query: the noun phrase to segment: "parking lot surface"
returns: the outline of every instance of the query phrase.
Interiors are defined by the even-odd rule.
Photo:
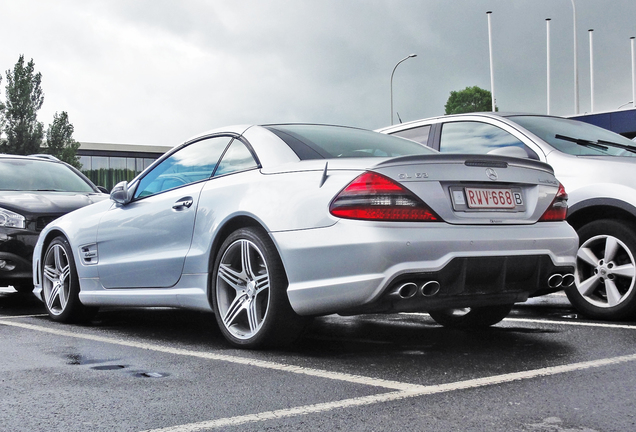
[[[561,296],[540,299],[514,309],[510,317],[491,329],[476,331],[449,330],[438,325],[425,314],[408,314],[318,318],[300,341],[286,350],[258,351],[237,350],[227,346],[211,314],[169,309],[103,309],[89,325],[62,325],[50,321],[36,298],[0,290],[0,430],[15,431],[287,431],[310,430],[393,431],[429,430],[434,431],[627,431],[636,429],[633,407],[636,382],[636,323],[593,322],[579,317]]]

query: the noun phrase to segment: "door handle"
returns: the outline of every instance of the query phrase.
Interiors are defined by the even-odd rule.
[[[172,207],[173,209],[177,209],[190,208],[193,203],[193,199],[190,197],[186,197],[177,201]]]

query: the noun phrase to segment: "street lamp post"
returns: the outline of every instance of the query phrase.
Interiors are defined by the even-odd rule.
[[[492,11],[487,11],[488,26],[489,48],[490,74],[491,88],[491,93],[492,111],[495,112],[496,110],[496,102],[494,84],[494,72],[493,65],[492,42],[491,18]]]
[[[575,114],[579,114],[579,77],[578,73],[577,40],[576,10],[576,9],[574,0],[571,0],[573,11],[573,38],[574,60],[574,96]]]
[[[393,69],[391,76],[390,84],[391,112],[391,125],[393,125],[393,94],[393,78],[395,71],[400,64],[410,58],[413,58],[417,56],[416,54],[411,54],[406,57],[398,62]]]
[[[636,57],[634,57],[634,39],[633,35],[630,39],[630,42],[632,46],[632,108],[636,108]]]
[[[546,17],[546,41],[547,63],[547,69],[546,67],[547,73],[547,115],[550,115],[550,102],[551,91],[550,68],[550,59],[551,55],[550,48],[550,23],[551,19]]]
[[[589,35],[589,39],[590,61],[590,112],[594,113],[594,73],[593,50],[593,28],[588,30]]]

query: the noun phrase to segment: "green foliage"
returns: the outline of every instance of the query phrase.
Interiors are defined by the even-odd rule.
[[[34,73],[34,63],[32,59],[24,66],[24,56],[21,54],[13,70],[6,70],[7,83],[5,88],[6,92],[6,104],[4,108],[4,120],[3,131],[6,136],[6,140],[0,144],[0,151],[13,154],[33,154],[39,152],[43,136],[43,124],[37,121],[37,111],[41,108],[44,98],[43,92],[40,85],[41,81],[41,73]]]
[[[4,143],[4,140],[1,136],[3,129],[4,131],[4,126],[6,122],[5,119],[5,105],[1,100],[0,103],[0,149]],[[2,77],[0,74],[0,84],[2,80]]]
[[[472,112],[480,112],[491,111],[492,107],[492,97],[491,92],[476,86],[472,86],[460,91],[451,91],[445,107],[445,114],[456,114]],[[498,111],[497,106],[495,111]]]
[[[55,113],[53,123],[49,125],[46,134],[46,147],[45,151],[63,161],[79,169],[82,167],[76,154],[77,150],[80,146],[80,143],[74,140],[72,136],[74,131],[73,125],[69,123],[67,113],[63,110],[61,114]]]

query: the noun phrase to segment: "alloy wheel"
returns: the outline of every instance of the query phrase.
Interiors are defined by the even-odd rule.
[[[44,260],[43,283],[44,296],[47,308],[53,315],[60,315],[65,311],[70,298],[70,279],[71,269],[68,257],[63,247],[59,244],[54,244],[47,252]]]
[[[625,301],[634,288],[636,277],[636,262],[628,247],[618,238],[608,235],[598,235],[587,240],[579,248],[577,256],[576,286],[580,295],[592,305],[602,308],[614,307]]]
[[[225,250],[219,264],[216,282],[217,289],[216,293],[219,312],[224,326],[235,338],[244,340],[252,337],[258,333],[266,319],[269,308],[270,296],[270,279],[264,255],[254,243],[245,239],[238,239],[229,245]]]

